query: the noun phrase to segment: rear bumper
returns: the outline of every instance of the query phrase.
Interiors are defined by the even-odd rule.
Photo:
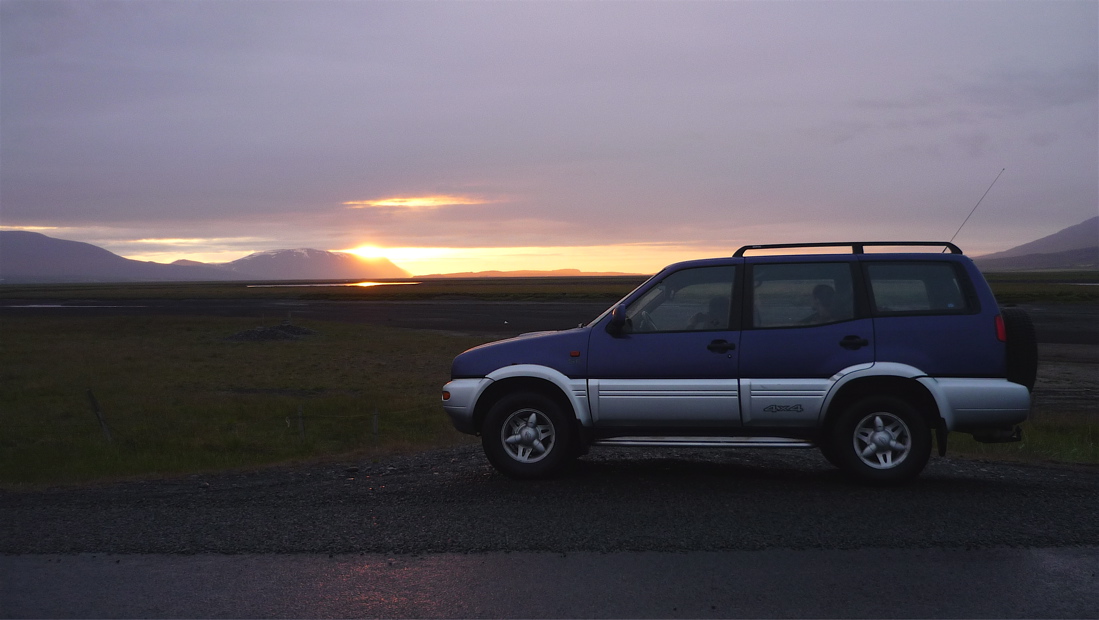
[[[1024,386],[1002,379],[972,378],[934,378],[924,377],[919,380],[936,396],[942,417],[946,421],[948,430],[964,432],[984,431],[1009,428],[1027,419],[1031,409],[1030,391]]]

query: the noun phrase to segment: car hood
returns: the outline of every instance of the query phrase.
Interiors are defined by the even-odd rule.
[[[532,364],[552,368],[570,377],[581,377],[586,370],[586,353],[589,329],[585,327],[559,331],[531,332],[508,339],[489,343],[467,350],[453,359],[451,378],[485,377],[492,371],[509,365]]]

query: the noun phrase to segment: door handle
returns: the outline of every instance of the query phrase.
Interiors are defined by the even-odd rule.
[[[851,350],[856,350],[862,347],[869,346],[869,341],[856,335],[850,335],[843,338],[839,343],[841,347]]]
[[[736,349],[735,343],[731,343],[724,340],[713,340],[707,345],[707,349],[716,353],[724,353]]]

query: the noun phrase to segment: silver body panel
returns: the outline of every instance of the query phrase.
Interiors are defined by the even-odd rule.
[[[492,381],[486,378],[466,378],[452,380],[444,386],[443,391],[450,394],[450,398],[443,401],[443,409],[449,416],[456,429],[464,433],[474,434],[480,430],[474,427],[474,418],[475,406],[478,398],[484,390]]]
[[[1028,417],[1031,406],[1030,393],[1026,387],[1003,379],[975,378],[937,378],[923,377],[918,380],[934,394],[949,430],[1003,428],[1022,422]]]
[[[819,417],[824,400],[835,383],[833,379],[741,379],[741,408],[744,426],[793,427],[814,427]]]
[[[588,405],[588,388],[586,379],[571,379],[558,371],[544,366],[529,364],[518,364],[500,368],[483,378],[462,378],[453,380],[444,385],[443,392],[450,392],[450,398],[443,401],[443,407],[451,419],[456,429],[464,433],[475,434],[481,432],[475,421],[476,408],[478,401],[484,392],[495,382],[518,378],[532,378],[542,380],[553,385],[565,395],[577,420],[584,426],[591,426],[591,418]]]
[[[593,422],[598,425],[614,425],[708,423],[720,426],[739,426],[740,422],[737,379],[720,380],[708,379],[694,380],[686,379],[664,380],[589,379],[588,384],[589,400],[591,404]]]
[[[595,441],[594,445],[622,447],[688,447],[711,448],[762,447],[779,448],[813,448],[817,445],[811,441],[779,437],[620,437]]]
[[[451,396],[442,404],[458,431],[477,434],[474,417],[478,399],[494,381],[517,377],[540,378],[556,385],[568,399],[578,421],[585,427],[645,426],[702,424],[715,427],[749,429],[756,427],[813,430],[822,423],[832,398],[850,381],[868,377],[898,377],[917,381],[931,393],[948,430],[968,431],[1009,427],[1026,419],[1032,403],[1027,387],[997,378],[933,378],[922,375],[918,369],[899,364],[883,363],[854,366],[827,379],[647,380],[570,379],[551,369],[532,365],[508,366],[487,377],[451,380],[444,388]],[[792,447],[781,442],[762,440],[750,437],[724,438],[620,438],[595,442],[600,445],[664,445],[704,445],[708,447]],[[800,447],[808,442],[797,439],[785,441]]]

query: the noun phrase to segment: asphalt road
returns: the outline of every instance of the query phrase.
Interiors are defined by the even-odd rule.
[[[359,555],[226,555],[162,556],[132,555],[0,556],[0,586],[6,593],[3,617],[241,618],[350,617],[431,618],[798,618],[1094,618],[1099,612],[1099,548],[963,550],[787,550],[687,553],[500,553],[415,556]]]
[[[267,325],[288,318],[374,323],[408,328],[431,329],[510,336],[532,331],[566,329],[591,321],[609,306],[604,302],[509,302],[466,300],[414,301],[176,300],[80,301],[50,302],[0,299],[0,316],[36,315],[87,316],[199,315],[255,318]],[[1018,306],[1028,311],[1034,321],[1039,341],[1045,343],[1099,345],[1099,304],[1029,304]]]
[[[983,463],[935,456],[919,480],[899,488],[873,488],[850,483],[813,451],[593,451],[568,475],[551,481],[515,482],[496,474],[473,445],[383,460],[313,465],[32,492],[0,492],[4,515],[0,562],[4,617],[353,616],[418,617],[1098,617],[1099,468]]]
[[[329,465],[317,464],[32,492],[0,492],[5,524],[0,531],[0,553],[409,553],[697,551],[800,549],[1053,547],[1099,545],[1099,468],[1021,465],[934,457],[918,480],[904,487],[883,489],[851,483],[813,450],[665,450],[593,448],[568,476],[546,481],[516,482],[495,473],[476,444],[373,462],[367,460]]]

